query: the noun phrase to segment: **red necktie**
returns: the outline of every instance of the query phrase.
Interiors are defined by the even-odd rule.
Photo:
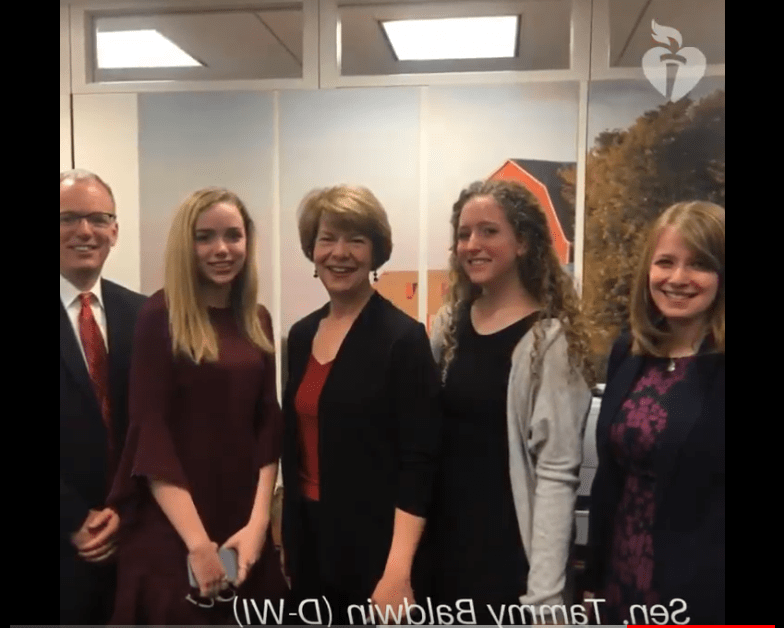
[[[81,302],[81,309],[79,315],[79,331],[86,358],[89,373],[101,410],[102,418],[107,431],[110,467],[113,460],[113,433],[111,421],[109,399],[108,368],[108,357],[104,340],[91,308],[92,293],[83,293],[79,295]]]

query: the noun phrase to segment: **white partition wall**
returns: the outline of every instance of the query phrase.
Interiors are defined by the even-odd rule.
[[[60,170],[61,172],[72,168],[72,161],[71,152],[72,148],[71,139],[70,96],[60,94]]]
[[[247,206],[256,226],[260,285],[259,299],[270,307],[274,279],[272,245],[274,128],[273,123],[273,94],[260,92],[184,92],[180,93],[146,93],[139,96],[140,237],[143,254],[141,261],[141,288],[143,293],[150,294],[163,286],[163,256],[172,214],[187,195],[201,188],[216,186],[225,187],[235,192]]]
[[[71,89],[70,78],[70,34],[68,14],[68,7],[60,6],[60,135],[60,172],[73,167],[72,160],[72,146],[70,100]]]
[[[116,281],[132,290],[141,291],[140,258],[139,187],[138,111],[136,94],[95,94],[91,95],[74,95],[73,100],[74,166],[97,172],[111,187],[116,198],[119,230],[118,242],[104,266],[104,277]]]

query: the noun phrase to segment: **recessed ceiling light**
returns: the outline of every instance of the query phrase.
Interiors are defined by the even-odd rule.
[[[515,56],[517,39],[519,16],[502,16],[385,21],[381,22],[398,60],[472,59],[470,58],[510,58]]]
[[[127,31],[98,32],[96,35],[98,68],[103,69],[173,67],[198,67],[203,65],[194,59],[170,40],[154,30],[136,30]]]

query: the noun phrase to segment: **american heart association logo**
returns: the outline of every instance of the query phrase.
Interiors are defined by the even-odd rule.
[[[642,64],[643,72],[654,88],[671,101],[676,102],[685,96],[697,85],[704,75],[707,64],[705,55],[695,47],[682,47],[682,37],[679,31],[674,28],[660,25],[652,19],[652,38],[659,43],[665,44],[669,47],[657,46],[647,51],[643,57]],[[668,96],[668,66],[676,68],[671,91]],[[673,43],[678,46],[673,50]]]

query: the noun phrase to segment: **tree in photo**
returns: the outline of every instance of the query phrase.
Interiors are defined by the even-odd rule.
[[[697,102],[687,99],[663,105],[642,115],[628,129],[601,132],[587,158],[583,290],[583,304],[591,326],[593,348],[601,363],[607,358],[612,340],[626,324],[633,273],[650,224],[672,203],[689,200],[706,200],[725,206],[725,91],[719,90]],[[570,168],[561,173],[564,184],[563,194],[567,199],[575,197],[575,168]]]

